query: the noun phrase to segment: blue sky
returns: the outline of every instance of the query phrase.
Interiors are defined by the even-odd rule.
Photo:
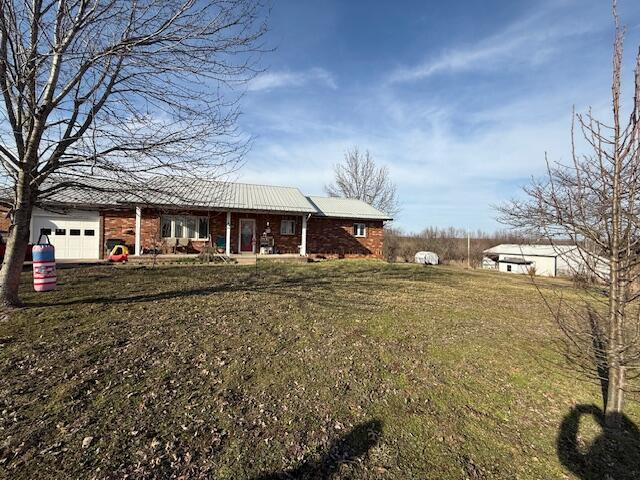
[[[249,84],[242,108],[241,129],[255,138],[254,145],[237,177],[242,181],[296,186],[308,194],[323,194],[323,186],[332,180],[332,166],[341,160],[345,150],[356,145],[371,152],[378,163],[388,165],[397,187],[402,210],[395,223],[408,231],[418,231],[427,226],[452,226],[491,230],[499,228],[492,205],[519,195],[520,186],[543,171],[545,150],[551,160],[567,161],[569,152],[571,109],[583,110],[590,106],[607,119],[613,30],[608,0],[496,1],[485,0],[378,2],[356,1],[274,1],[267,42],[277,49],[263,58],[268,69]],[[633,55],[640,44],[640,1],[619,0],[619,10],[627,30],[625,81],[632,80]]]

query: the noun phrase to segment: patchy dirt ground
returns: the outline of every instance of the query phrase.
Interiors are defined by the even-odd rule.
[[[574,477],[559,459],[555,447],[561,423],[570,436],[573,405],[598,403],[598,386],[577,381],[556,365],[563,361],[550,342],[556,332],[539,295],[526,278],[443,267],[429,268],[373,262],[337,261],[320,264],[284,265],[141,268],[95,267],[61,271],[59,290],[42,295],[31,292],[25,275],[24,298],[28,306],[0,324],[0,475],[9,478],[208,478],[231,479],[309,478],[404,479],[512,478],[527,479]],[[590,443],[600,432],[595,413],[585,421],[574,450],[562,455],[563,462],[588,464]],[[555,280],[541,282],[544,291],[552,281],[572,296],[571,284]],[[631,404],[629,418],[640,419],[640,409]],[[638,462],[624,470],[636,476]]]

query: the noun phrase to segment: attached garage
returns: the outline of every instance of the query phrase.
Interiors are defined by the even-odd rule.
[[[36,244],[41,234],[47,234],[51,242],[55,247],[55,254],[57,259],[98,259],[100,254],[100,216],[98,211],[70,211],[64,214],[57,214],[36,209],[32,217],[31,232],[31,242]]]

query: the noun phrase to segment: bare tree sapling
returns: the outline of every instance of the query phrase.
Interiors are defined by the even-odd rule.
[[[614,42],[611,111],[611,122],[599,121],[590,111],[585,114],[574,114],[572,133],[572,161],[567,164],[547,163],[546,175],[525,188],[525,200],[514,201],[501,208],[502,220],[512,226],[545,239],[550,243],[569,240],[580,247],[579,251],[590,277],[597,281],[598,290],[585,283],[583,308],[562,300],[562,294],[558,295],[559,302],[549,303],[561,331],[566,354],[571,363],[602,383],[607,427],[616,428],[620,424],[626,394],[631,390],[630,383],[638,377],[640,362],[640,320],[637,302],[640,292],[637,287],[640,271],[640,225],[638,214],[640,187],[640,54],[636,55],[635,90],[628,120],[624,123],[621,111],[621,81],[623,50],[623,33],[614,2],[615,38]],[[588,153],[578,154],[576,128],[582,134]]]

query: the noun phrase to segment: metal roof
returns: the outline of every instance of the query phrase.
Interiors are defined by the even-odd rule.
[[[74,184],[47,197],[46,202],[80,205],[117,206],[135,204],[175,207],[214,208],[240,210],[293,212],[298,213],[316,213],[315,209],[297,188],[202,180],[190,178],[170,177],[154,177],[144,182],[131,182],[102,179],[90,179],[74,180]],[[56,184],[56,179],[43,186],[46,188]]]
[[[316,208],[316,214],[319,216],[341,218],[370,219],[379,220],[393,220],[390,216],[384,213],[363,201],[356,199],[352,199],[337,197],[329,197],[309,196],[308,199]]]
[[[127,182],[101,178],[78,178],[60,176],[47,179],[40,189],[44,191],[65,182],[69,186],[43,194],[40,201],[48,203],[79,205],[114,206],[126,203],[134,203],[141,200],[141,195],[135,193],[144,190],[139,184],[134,185]]]
[[[559,255],[563,255],[573,250],[577,249],[577,245],[551,245],[519,244],[501,244],[483,251],[485,254],[508,255],[517,255],[556,257]]]
[[[272,186],[230,182],[212,181],[166,177],[154,179],[151,183],[151,193],[146,203],[151,204],[193,206],[211,208],[242,210],[275,211],[307,213],[315,213],[315,209],[298,189],[293,187]]]
[[[137,204],[158,206],[260,211],[272,211],[296,213],[309,213],[317,216],[356,219],[391,220],[390,216],[360,200],[332,197],[304,196],[299,189],[292,187],[275,186],[206,180],[174,176],[156,176],[145,181],[120,179],[116,180],[92,178],[55,177],[45,183],[44,188],[50,188],[60,182],[72,182],[71,186],[56,192],[46,198],[47,202],[80,206],[119,206]]]

